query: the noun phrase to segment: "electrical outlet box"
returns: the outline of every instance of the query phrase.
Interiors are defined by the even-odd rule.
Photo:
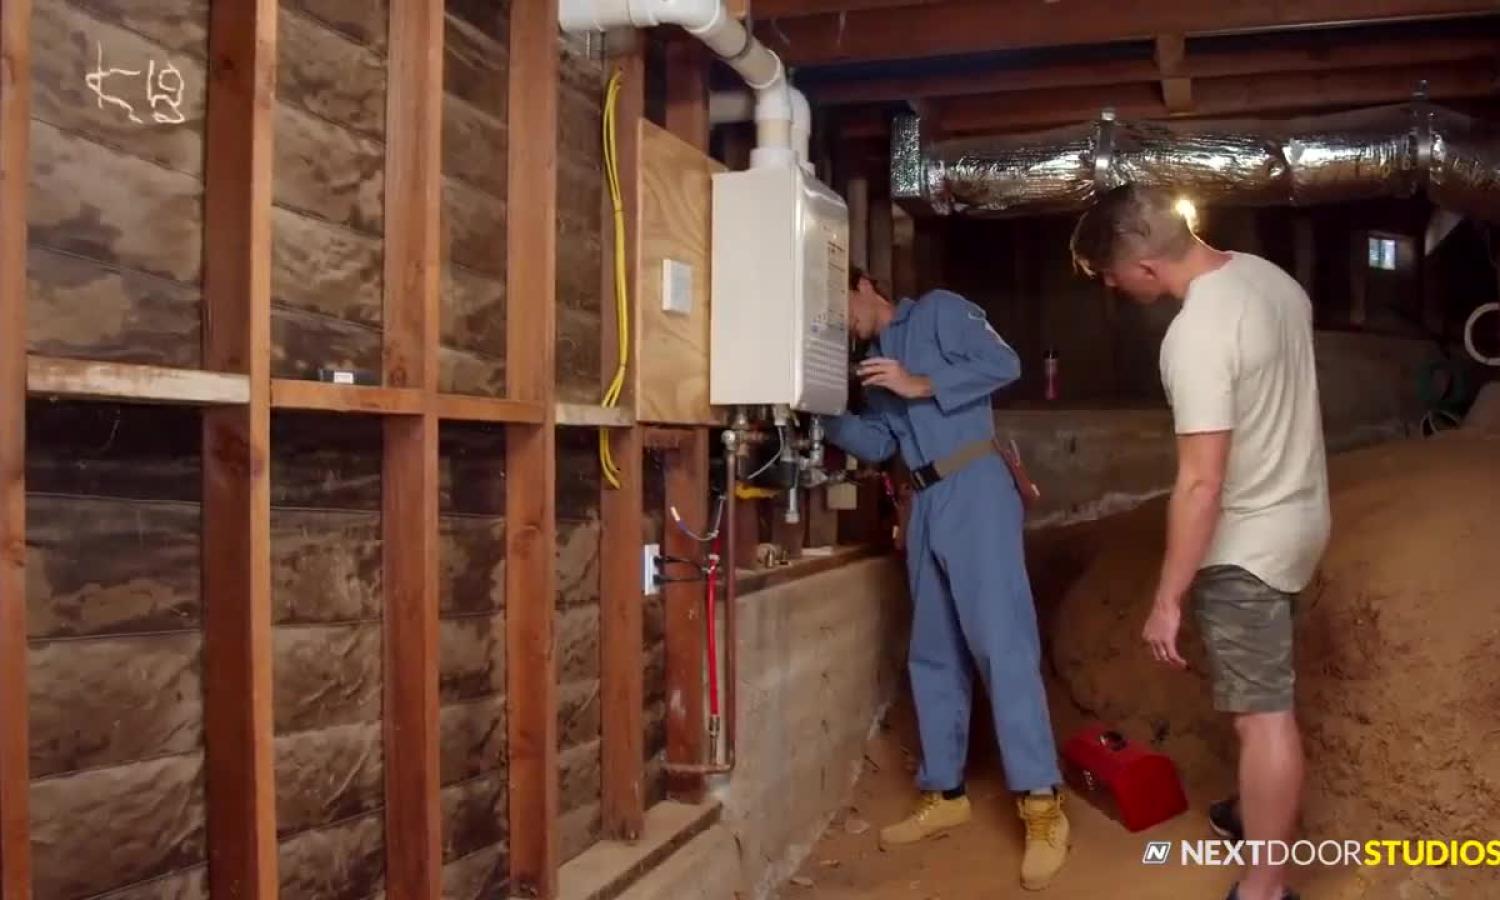
[[[643,559],[643,580],[642,585],[644,595],[651,595],[657,593],[659,589],[657,581],[659,575],[661,551],[661,544],[648,544],[644,546]]]
[[[668,313],[684,316],[691,316],[693,307],[693,293],[694,267],[687,263],[672,259],[664,259],[662,275],[662,310]]]

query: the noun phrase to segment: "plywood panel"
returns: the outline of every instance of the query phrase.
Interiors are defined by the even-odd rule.
[[[459,858],[443,867],[443,895],[450,900],[485,900],[489,898],[506,896],[507,870],[506,848],[502,845],[494,845]]]
[[[108,265],[34,246],[27,255],[27,271],[32,313],[28,320],[27,351],[49,356],[189,368],[198,366],[201,312],[198,288]]]
[[[377,812],[321,829],[304,833],[282,844],[280,850],[280,899],[287,900],[363,900],[384,888],[384,826],[381,814]]]
[[[691,146],[644,119],[640,121],[640,263],[636,277],[637,417],[638,421],[678,424],[709,424],[715,422],[708,403],[709,349],[709,304],[711,244],[711,175],[724,168]],[[667,258],[693,266],[693,309],[688,317],[661,311],[662,267]]]
[[[322,22],[295,9],[296,4],[283,0],[283,12],[280,16],[277,93],[279,100],[377,139],[382,139],[385,133],[387,72],[385,60],[382,55],[349,39]]]
[[[365,45],[380,53],[386,50],[388,31],[388,0],[286,0],[286,7],[304,12],[326,27],[354,41]]]
[[[379,809],[384,799],[382,727],[379,723],[360,723],[276,738],[277,819],[278,833],[284,837],[331,824]]]
[[[385,149],[381,142],[283,103],[277,107],[275,126],[275,202],[281,206],[310,214],[378,239],[383,230]]]

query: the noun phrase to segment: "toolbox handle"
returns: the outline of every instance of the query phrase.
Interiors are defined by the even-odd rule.
[[[1117,731],[1111,730],[1099,734],[1099,742],[1111,751],[1118,752],[1123,750],[1127,747],[1127,742],[1123,735]]]

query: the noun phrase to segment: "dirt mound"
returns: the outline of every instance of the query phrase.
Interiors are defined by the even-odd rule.
[[[1494,441],[1448,436],[1436,440],[1404,442],[1335,457],[1332,461],[1334,537],[1315,581],[1303,595],[1298,614],[1298,696],[1309,764],[1304,830],[1318,839],[1398,838],[1489,839],[1500,810],[1500,449]],[[1157,503],[1101,525],[1092,559],[1047,617],[1055,672],[1076,706],[1170,752],[1195,788],[1221,790],[1232,784],[1236,751],[1227,720],[1213,712],[1201,643],[1189,616],[1182,647],[1193,671],[1179,674],[1155,665],[1139,641],[1162,551],[1165,506]]]

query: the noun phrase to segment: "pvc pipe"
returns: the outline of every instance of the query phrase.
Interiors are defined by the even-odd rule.
[[[799,161],[799,135],[811,129],[798,127],[794,102],[781,59],[760,41],[740,21],[727,14],[722,0],[559,0],[559,23],[565,31],[602,31],[622,27],[650,27],[677,24],[708,46],[756,92],[754,117],[757,124],[757,145],[752,154],[751,167],[770,165],[796,165]],[[807,148],[800,147],[804,158]],[[810,123],[810,112],[804,119]]]

